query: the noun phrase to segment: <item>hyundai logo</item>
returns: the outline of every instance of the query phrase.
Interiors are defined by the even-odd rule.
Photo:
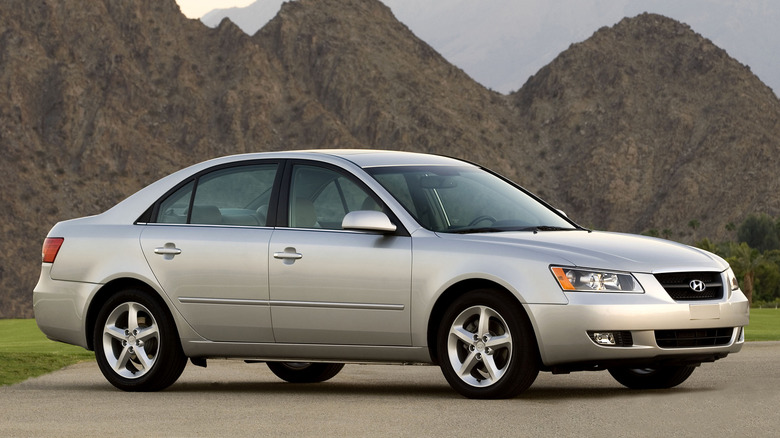
[[[705,291],[706,287],[706,284],[701,280],[695,279],[690,281],[689,285],[690,289],[696,292],[700,293]]]

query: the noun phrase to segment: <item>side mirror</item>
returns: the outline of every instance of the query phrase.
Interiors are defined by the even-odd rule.
[[[342,229],[347,230],[378,231],[387,233],[396,232],[396,227],[385,213],[379,211],[363,210],[349,212],[342,221]]]

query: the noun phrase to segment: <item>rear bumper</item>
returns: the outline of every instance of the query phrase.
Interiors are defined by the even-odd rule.
[[[41,275],[33,293],[33,302],[35,318],[39,328],[49,339],[88,348],[85,329],[87,304],[89,298],[99,289],[101,285],[90,283],[52,280],[50,276],[51,264],[44,264],[41,271]]]

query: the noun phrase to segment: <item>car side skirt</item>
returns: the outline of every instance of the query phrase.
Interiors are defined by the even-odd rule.
[[[192,358],[233,358],[257,360],[311,362],[395,363],[433,363],[427,347],[410,347],[388,346],[309,344],[250,343],[218,342],[193,340],[183,342],[183,349],[186,355]]]

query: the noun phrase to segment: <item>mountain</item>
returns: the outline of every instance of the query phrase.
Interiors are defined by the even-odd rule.
[[[650,13],[626,20],[570,47],[510,96],[487,90],[451,64],[395,18],[390,9],[375,0],[301,0],[284,4],[277,16],[251,38],[226,19],[213,29],[183,16],[173,0],[83,0],[79,1],[9,0],[0,3],[0,201],[0,292],[0,318],[32,316],[31,293],[40,269],[40,245],[49,228],[57,221],[101,212],[138,189],[179,168],[214,156],[253,151],[330,147],[366,147],[421,151],[455,156],[485,164],[544,196],[584,226],[637,233],[651,228],[674,230],[674,238],[689,242],[698,236],[724,237],[727,222],[737,223],[753,211],[779,215],[777,150],[780,142],[779,101],[749,70],[681,23]],[[701,224],[695,231],[686,226],[693,219]]]
[[[317,2],[291,2],[284,4],[278,15],[254,36],[253,42],[275,56],[287,76],[283,88],[299,90],[327,114],[337,119],[338,126],[346,130],[353,145],[365,147],[412,150],[460,156],[475,160],[491,160],[509,171],[509,164],[502,162],[501,157],[511,135],[507,125],[498,122],[502,117],[506,119],[508,104],[506,97],[489,91],[469,78],[464,72],[450,64],[427,44],[414,36],[407,27],[396,20],[389,9],[377,1],[349,1],[326,0]],[[311,138],[311,134],[303,142],[316,146],[328,142],[330,138]],[[296,138],[285,139],[285,143],[295,143],[302,139]],[[298,121],[287,119],[284,124]],[[291,126],[290,132],[298,132]]]
[[[730,0],[688,0],[684,1],[650,0],[639,1],[627,0],[498,0],[483,1],[461,0],[382,0],[404,24],[452,63],[461,68],[483,85],[500,92],[508,92],[519,89],[528,78],[551,61],[572,42],[582,42],[601,26],[612,26],[623,18],[647,12],[660,14],[688,24],[738,60],[750,66],[753,72],[777,93],[780,88],[780,59],[770,54],[780,51],[780,34],[775,30],[780,19],[780,8],[775,0],[756,0],[737,2]],[[256,0],[248,6],[212,10],[200,18],[205,24],[214,27],[226,16],[251,36],[275,16],[284,0]]]
[[[584,224],[604,229],[639,231],[651,229],[675,231],[674,237],[689,242],[697,236],[726,237],[725,224],[739,224],[749,212],[767,212],[776,216],[780,207],[779,187],[780,103],[773,93],[745,67],[682,23],[657,15],[645,14],[623,20],[611,28],[602,28],[587,40],[572,46],[526,82],[522,89],[510,96],[523,121],[521,131],[534,133],[532,162],[545,170],[541,184],[554,200],[570,208]],[[687,229],[691,220],[700,223],[700,230]]]

